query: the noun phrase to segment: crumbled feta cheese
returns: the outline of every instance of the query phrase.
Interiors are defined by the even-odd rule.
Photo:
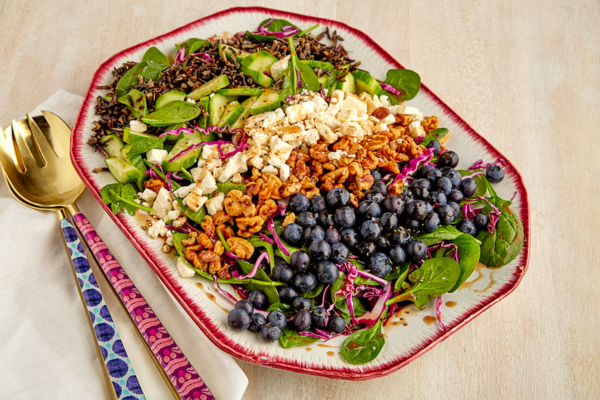
[[[301,142],[305,140],[309,132],[305,131],[299,131],[301,132],[291,133],[285,134],[281,136],[281,139],[286,142],[289,143],[297,141]],[[296,146],[294,147],[300,147],[298,146],[300,145]]]
[[[215,180],[218,179],[223,169],[223,167],[217,167],[211,171]]]
[[[319,139],[319,131],[316,129],[310,129],[308,130],[307,131],[307,135],[304,141],[305,145],[312,146],[316,145]]]
[[[156,164],[161,164],[168,154],[168,151],[163,149],[150,149],[146,154],[147,159],[149,163]]]
[[[263,132],[255,132],[252,137],[255,142],[259,145],[265,146],[268,145],[270,135],[267,134]]]
[[[167,217],[167,221],[173,221],[177,219],[181,214],[181,211],[177,210],[171,210],[173,211],[169,211]]]
[[[208,197],[202,196],[203,192],[199,187],[193,189],[191,193],[187,196],[186,196],[184,200],[184,204],[188,206],[191,210],[195,212],[199,211],[204,204],[207,200]]]
[[[201,189],[203,194],[207,195],[214,192],[217,188],[216,182],[213,176],[210,171],[205,168],[203,168],[199,174],[196,180],[196,185]]]
[[[311,100],[314,104],[314,109],[316,113],[322,112],[326,110],[328,107],[328,103],[320,96],[316,96]]]
[[[249,118],[245,121],[244,125],[244,129],[248,133],[250,137],[254,138],[254,133],[259,132],[265,129],[273,126],[280,120],[285,117],[285,114],[281,108],[278,109],[259,114],[255,116]]]
[[[294,148],[277,137],[276,139],[271,147],[271,151],[268,157],[268,163],[276,167],[279,167],[287,161],[293,149]]]
[[[283,164],[280,168],[280,172],[279,170],[280,176],[280,180],[283,182],[287,181],[289,179],[290,173],[290,168],[287,164]]]
[[[183,186],[173,191],[173,195],[180,198],[184,198],[190,194],[192,190],[196,188],[196,183],[193,183],[187,186]]]
[[[391,124],[396,122],[394,115],[391,113],[387,115],[387,116],[380,120],[378,124]]]
[[[399,114],[414,115],[418,115],[421,113],[420,110],[414,107],[405,105],[395,105],[390,108],[390,114]]]
[[[361,141],[364,136],[365,132],[361,126],[358,123],[354,122],[347,122],[342,125],[340,132],[345,136],[347,136],[358,137]]]
[[[318,119],[319,119],[324,123],[330,128],[332,129],[336,129],[340,127],[342,123],[333,115],[326,113],[321,113],[318,115]],[[316,125],[316,120],[317,118],[315,118],[315,127]]]
[[[156,212],[159,218],[164,219],[167,215],[168,211],[173,209],[171,194],[167,189],[161,188],[152,207]]]
[[[312,102],[305,102],[295,105],[288,106],[285,111],[290,123],[293,124],[298,122],[307,118],[309,114],[315,112],[315,104]]]
[[[166,237],[166,241],[165,243],[170,246],[173,246],[174,244],[173,235],[171,231],[168,231]]]
[[[129,124],[129,126],[130,130],[136,132],[141,133],[146,132],[147,128],[147,127],[143,122],[136,120],[131,120]]]
[[[239,173],[235,173],[231,179],[231,182],[237,184],[242,183],[243,181],[243,179],[240,173],[238,172]]]
[[[316,118],[315,121],[315,125],[317,130],[320,135],[328,144],[332,144],[336,141],[338,137],[320,118]]]
[[[268,165],[262,169],[261,173],[264,174],[268,173],[276,175],[278,174],[278,169],[275,167],[271,165]]]
[[[196,104],[196,101],[190,98],[186,98],[186,102],[187,102],[191,104]]]
[[[147,202],[151,202],[155,200],[157,195],[158,194],[150,189],[146,188],[142,193],[140,197],[141,197],[141,199]]]
[[[186,265],[186,264],[182,257],[177,258],[177,269],[179,273],[179,275],[183,278],[191,278],[195,275],[195,271],[193,269]]]
[[[387,95],[382,95],[378,97],[379,96],[375,95],[374,98],[379,100],[381,102],[382,106],[382,107],[389,108],[391,107],[391,104]]]
[[[177,201],[173,202],[173,209],[175,210],[184,211],[181,208],[181,207]]]
[[[224,195],[223,193],[219,193],[218,195],[208,200],[206,203],[207,212],[211,215],[215,215],[217,212],[223,210]]]
[[[229,180],[235,173],[242,173],[248,170],[246,162],[244,162],[242,153],[238,151],[234,156],[230,157],[225,167],[219,176],[218,179],[219,182],[225,182]]]
[[[202,167],[193,168],[189,171],[194,181],[194,183],[197,179],[199,175],[204,164],[203,163]]]
[[[218,146],[216,145],[204,145],[202,149],[202,153],[201,158],[205,160],[216,159],[220,159],[220,155],[218,151]]]
[[[272,64],[270,68],[270,72],[273,79],[277,80],[279,79],[279,75],[288,68],[288,64],[291,57],[290,54],[282,59]]]
[[[184,215],[181,216],[172,222],[173,226],[178,227],[182,227],[187,221],[187,217]]]
[[[346,92],[342,107],[344,109],[354,109],[359,112],[366,113],[367,111],[367,105],[365,101],[352,93]]]
[[[338,89],[334,90],[330,100],[330,103],[327,110],[324,112],[331,115],[335,115],[339,112],[343,105],[344,97],[344,92]]]
[[[252,166],[259,169],[263,168],[264,163],[263,158],[259,155],[258,155],[247,161],[248,165]]]
[[[219,157],[218,159],[208,159],[205,165],[206,168],[211,171],[223,165],[222,161]]]
[[[382,103],[379,100],[377,96],[375,96],[372,100],[369,96],[365,99],[367,107],[367,113],[370,114],[376,109],[382,107]]]
[[[152,226],[148,229],[148,234],[151,238],[155,239],[159,237],[165,237],[168,231],[165,226],[165,222],[161,219],[162,220],[156,220],[152,222]]]
[[[340,160],[342,155],[348,155],[348,153],[346,151],[338,150],[334,152],[330,152],[328,155],[329,160],[331,161],[336,160]]]
[[[425,136],[425,131],[423,127],[421,125],[419,121],[414,121],[409,124],[409,129],[410,133],[413,138],[421,136]]]

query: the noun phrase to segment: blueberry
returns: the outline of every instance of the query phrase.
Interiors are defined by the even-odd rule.
[[[269,313],[266,319],[268,323],[273,324],[271,325],[275,326],[281,330],[285,328],[287,324],[287,319],[283,313],[279,310],[274,310]]]
[[[327,210],[326,210],[319,212],[318,221],[319,223],[322,227],[327,228],[335,225],[335,219],[334,215],[331,211]]]
[[[450,167],[445,167],[441,169],[443,176],[448,178],[451,182],[454,189],[459,187],[462,180],[462,177],[460,173],[456,170]]]
[[[443,205],[436,207],[434,211],[438,214],[440,219],[440,223],[443,225],[449,225],[454,219],[454,215],[455,215],[454,211],[450,205],[446,204],[447,205]]]
[[[419,261],[424,259],[427,255],[427,247],[423,241],[417,240],[411,240],[408,244],[406,250],[407,255],[414,261]]]
[[[382,178],[382,174],[380,172],[376,170],[372,170],[371,172],[371,176],[374,178],[374,182],[379,182]]]
[[[441,155],[439,156],[437,164],[438,167],[444,167],[448,166],[454,168],[458,165],[459,161],[459,158],[457,153],[453,151],[446,151]]]
[[[447,177],[442,176],[442,177],[436,179],[435,183],[435,187],[438,191],[443,193],[446,195],[450,194],[451,191],[453,186],[451,180]]]
[[[354,249],[357,246],[358,242],[358,236],[355,230],[351,229],[343,229],[340,233],[342,242],[350,249]]]
[[[310,243],[308,251],[311,260],[316,262],[321,261],[325,261],[329,259],[331,255],[331,247],[326,241],[322,240],[318,240]]]
[[[377,239],[382,233],[382,229],[380,224],[371,220],[367,220],[361,224],[359,231],[360,239],[367,241],[373,241]]]
[[[309,311],[303,310],[299,310],[296,314],[293,319],[293,324],[295,329],[299,331],[304,331],[310,329],[311,325],[311,315]]]
[[[425,179],[429,180],[432,184],[435,180],[443,176],[440,170],[434,167],[430,169],[428,169],[426,173],[422,175]]]
[[[304,194],[300,193],[295,193],[297,194],[292,195],[289,200],[288,207],[291,211],[297,214],[304,211],[308,210],[310,206],[310,202]]]
[[[342,207],[337,210],[335,214],[335,222],[340,226],[344,228],[351,228],[356,222],[356,217],[355,210],[350,207]]]
[[[436,167],[431,165],[425,165],[421,167],[414,176],[414,177],[425,178],[425,174],[426,174],[432,169],[436,169]]]
[[[253,332],[259,332],[261,329],[266,323],[266,319],[264,315],[260,313],[254,313],[250,316],[251,320],[251,321],[248,329]]]
[[[279,338],[281,334],[281,329],[276,326],[272,324],[268,323],[263,326],[260,331],[259,335],[261,339],[265,342],[271,343],[277,341]]]
[[[462,212],[462,210],[458,204],[454,202],[448,202],[447,205],[449,205],[451,208],[454,214],[454,220],[455,220],[461,216]]]
[[[277,281],[281,282],[286,283],[290,282],[293,277],[294,273],[288,264],[284,260],[275,265],[273,269],[273,276]]]
[[[384,251],[385,253],[390,246],[389,238],[383,235],[379,237],[374,243],[379,251]]]
[[[308,254],[303,250],[295,251],[291,256],[290,262],[291,268],[298,272],[305,272],[310,265],[310,258]]]
[[[332,254],[330,260],[330,261],[338,265],[344,264],[348,260],[349,254],[349,250],[347,246],[342,243],[337,243],[332,245],[331,246],[331,250]]]
[[[382,253],[375,253],[370,257],[368,265],[368,269],[376,276],[383,278],[391,271],[392,265],[390,260],[386,254]]]
[[[327,325],[327,329],[332,332],[338,333],[342,333],[345,329],[346,328],[346,324],[343,318],[339,316],[335,315],[336,316],[330,316]]]
[[[376,201],[370,200],[365,200],[360,203],[356,210],[356,213],[359,219],[362,220],[374,218],[378,218],[381,214],[381,209],[379,205]]]
[[[426,199],[428,197],[431,190],[431,184],[429,180],[425,179],[416,179],[411,183],[410,188],[413,193],[414,193],[415,197],[422,199]]]
[[[304,244],[308,244],[311,243],[316,240],[324,240],[325,236],[325,232],[323,228],[322,227],[318,225],[314,225],[314,226],[309,227],[304,231],[303,240]]]
[[[429,142],[426,147],[428,148],[432,148],[433,150],[433,154],[436,155],[438,154],[441,149],[441,145],[439,141],[435,140],[433,140]]]
[[[340,240],[340,234],[338,230],[333,227],[329,227],[325,233],[325,240],[331,245],[338,243]]]
[[[259,290],[255,290],[251,292],[250,292],[248,296],[248,300],[252,305],[255,309],[257,309],[262,310],[263,308],[266,304],[266,298],[265,293]]]
[[[425,202],[421,200],[414,200],[406,205],[405,210],[406,215],[412,219],[417,220],[423,220],[426,215],[428,211],[427,206]]]
[[[390,232],[394,230],[398,227],[398,223],[399,223],[397,214],[387,212],[380,216],[379,222],[382,227],[384,232]]]
[[[384,197],[387,196],[388,192],[386,184],[380,181],[374,183],[371,189],[372,190],[384,196]]]
[[[254,312],[254,307],[250,301],[248,300],[240,300],[235,304],[234,309],[241,309],[247,312],[249,314],[247,315],[252,315]]]
[[[340,188],[331,189],[327,195],[327,204],[330,209],[335,209],[346,206],[350,201],[350,193],[346,189]]]
[[[300,225],[293,223],[287,225],[283,228],[283,232],[282,236],[284,241],[293,246],[298,246],[302,243],[303,229]]]
[[[389,254],[391,261],[394,265],[398,265],[404,263],[406,260],[406,256],[404,250],[399,246],[393,246],[390,251]]]
[[[295,222],[299,225],[304,228],[308,228],[309,226],[313,226],[317,224],[317,222],[316,215],[311,212],[307,211],[302,211],[297,217]]]
[[[410,234],[404,227],[400,227],[400,228],[396,230],[391,234],[389,238],[390,240],[390,244],[393,245],[405,246],[411,238]]]
[[[311,208],[313,213],[319,213],[324,210],[326,209],[326,202],[324,197],[322,196],[314,196],[311,200]]]
[[[294,286],[300,290],[301,292],[305,292],[309,291],[313,289],[317,286],[317,279],[313,273],[307,272],[302,273],[295,274],[294,281]]]
[[[403,200],[405,204],[413,200],[414,198],[414,193],[409,189],[405,189],[399,196],[401,200]]]
[[[361,258],[366,259],[376,252],[376,247],[374,243],[370,242],[364,242],[364,241],[359,243],[356,247],[356,251]]]
[[[423,232],[427,233],[431,233],[435,231],[440,224],[440,219],[438,214],[434,212],[429,212],[426,216],[422,223],[422,228]]]
[[[312,325],[316,328],[321,328],[325,327],[326,310],[322,307],[317,307],[312,311],[311,315]]]
[[[246,330],[250,326],[251,320],[250,316],[245,310],[241,309],[234,309],[229,312],[227,319],[228,325],[231,328],[235,331],[242,331]]]
[[[447,198],[445,194],[443,192],[439,191],[432,191],[428,199],[428,203],[434,205],[443,205],[447,203]]]
[[[365,194],[362,199],[363,201],[368,200],[372,200],[379,204],[380,204],[385,200],[385,196],[384,196],[380,193],[376,192],[372,190],[368,190]]]
[[[477,184],[474,179],[470,178],[467,178],[463,179],[460,185],[460,190],[463,194],[465,198],[468,198],[474,195],[477,189]]]
[[[464,196],[461,191],[457,190],[458,189],[453,189],[447,197],[448,202],[449,201],[452,201],[458,203],[462,202],[464,200]]]
[[[399,214],[401,214],[404,208],[404,202],[400,197],[396,196],[389,196],[384,200],[383,204],[384,210],[388,212]]]
[[[280,301],[283,303],[288,304],[292,304],[295,298],[296,298],[300,295],[298,293],[293,287],[289,286],[284,286],[279,292]]]
[[[326,284],[332,284],[337,280],[339,275],[339,271],[335,264],[329,261],[325,261],[318,263],[316,271],[318,280],[322,283]]]
[[[504,169],[500,166],[496,164],[489,166],[486,171],[486,177],[490,183],[494,183],[495,184],[500,182],[504,179],[505,175],[505,173]]]
[[[479,230],[486,229],[488,224],[488,219],[487,215],[479,213],[474,219],[474,223],[475,225]]]
[[[457,229],[462,232],[473,236],[477,233],[477,229],[475,225],[472,221],[466,219],[462,219],[456,226]]]
[[[415,219],[407,219],[404,224],[407,229],[414,234],[418,233],[420,229],[421,225],[421,220]]]
[[[309,311],[312,306],[312,304],[310,300],[300,296],[293,300],[293,307],[295,311],[305,310]]]

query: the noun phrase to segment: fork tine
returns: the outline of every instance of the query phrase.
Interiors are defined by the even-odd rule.
[[[14,176],[19,173],[19,171],[16,164],[17,160],[12,156],[9,145],[12,147],[12,143],[8,142],[10,137],[4,133],[0,126],[0,166],[4,172],[5,180],[7,181],[7,185],[10,185],[9,180],[10,182],[9,176]],[[10,128],[7,128],[7,134]]]
[[[49,140],[55,149],[55,143],[60,143],[60,147],[63,149],[62,155],[58,155],[61,157],[67,152],[70,147],[71,131],[69,127],[60,117],[55,114],[51,112],[42,110],[42,114],[48,123],[50,130]]]
[[[22,130],[18,126],[17,122],[13,120],[11,125],[12,133],[16,143],[15,151],[23,164],[25,172],[28,169],[34,168],[36,164],[39,165],[34,157],[34,153],[37,153],[37,148],[36,151],[31,149],[26,142]],[[31,146],[35,148],[35,144],[33,142]],[[45,165],[42,159],[42,166]]]
[[[49,157],[52,157],[53,153],[60,157],[60,155],[56,152],[53,149],[38,125],[30,115],[26,114],[27,123],[31,131],[34,138],[35,142],[39,149],[42,156],[45,160]]]

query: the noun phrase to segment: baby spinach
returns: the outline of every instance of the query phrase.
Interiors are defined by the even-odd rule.
[[[430,142],[434,140],[438,141],[442,139],[443,137],[447,135],[448,131],[448,129],[444,128],[438,128],[429,132],[425,137],[424,141],[420,143],[422,145],[426,147]]]
[[[164,141],[166,140],[166,136],[162,138],[155,137],[157,138],[143,138],[139,139],[132,143],[131,147],[129,151],[129,155],[131,156],[145,153],[153,149],[162,149]]]
[[[409,261],[401,265],[397,266],[396,266],[382,279],[389,280],[393,280],[397,279],[407,271],[410,266],[411,262]]]
[[[254,236],[249,239],[248,240],[249,243],[256,248],[261,247],[265,248],[268,254],[270,262],[270,266],[271,272],[272,272],[275,265],[275,257],[273,245],[264,241],[258,236]],[[262,270],[261,268],[258,269]]]
[[[302,336],[297,332],[287,327],[283,329],[281,334],[279,338],[279,344],[284,348],[290,348],[296,346],[309,345],[321,339],[315,337],[309,336]]]
[[[449,226],[441,226],[437,228],[434,232],[420,235],[416,235],[415,238],[424,242],[428,246],[433,245],[442,241],[452,240],[463,234],[459,230],[452,226],[448,225]]]
[[[481,230],[476,238],[482,242],[481,247],[480,261],[485,265],[492,267],[497,267],[505,265],[514,260],[522,250],[524,237],[524,233],[522,224],[518,216],[509,207],[511,203],[498,197],[494,197],[489,200],[502,211],[492,235],[488,230]],[[481,212],[487,215],[493,209],[488,205]]]
[[[340,271],[338,277],[338,278],[332,285],[330,289],[330,297],[332,302],[333,302],[337,299],[334,299],[335,293],[344,285],[346,277],[345,273]],[[338,294],[337,298],[342,298]]]
[[[320,91],[320,85],[317,77],[315,73],[312,68],[308,65],[301,62],[297,56],[291,56],[297,60],[295,60],[296,68],[299,70],[302,88],[312,91]]]
[[[385,92],[391,100],[397,103],[411,99],[415,97],[419,91],[421,84],[420,77],[416,72],[405,69],[393,69],[388,71],[384,83],[390,85],[402,93],[399,97],[385,90]]]
[[[405,282],[408,275],[408,271],[410,270],[410,265],[413,264],[409,261],[398,267],[400,274],[397,279],[394,285],[393,292],[397,292],[402,288],[402,284]]]
[[[450,242],[458,246],[460,271],[459,278],[450,292],[453,292],[459,288],[470,276],[475,269],[479,261],[480,255],[480,245],[474,237],[468,234],[462,234]]]
[[[139,91],[133,88],[127,95],[118,97],[117,100],[118,102],[127,106],[131,110],[132,114],[135,118],[139,118],[147,115],[148,111],[146,97]]]
[[[173,124],[186,122],[197,118],[200,114],[200,108],[195,104],[189,103],[185,101],[176,100],[166,104],[166,105],[141,119],[145,123],[152,126],[161,127],[167,126]]]
[[[304,298],[311,299],[316,297],[322,292],[325,287],[326,286],[322,283],[319,283],[316,287],[311,290],[304,293],[302,295]]]
[[[382,323],[380,319],[373,327],[357,331],[346,338],[341,348],[341,354],[345,361],[351,364],[362,364],[374,360],[379,354],[385,343],[385,339],[381,332]]]
[[[240,184],[236,184],[231,182],[231,181],[227,181],[223,183],[221,182],[217,182],[217,186],[216,193],[224,193],[224,195],[227,195],[230,191],[235,190],[245,191],[247,185],[242,183]]]
[[[138,197],[133,186],[129,184],[124,184],[116,183],[114,184],[110,184],[103,187],[100,192],[104,204],[111,206],[111,210],[116,214],[123,209],[131,215],[134,216],[137,208],[150,212],[157,212],[153,209],[134,202]]]
[[[206,210],[204,206],[197,211],[192,210],[184,203],[182,199],[175,196],[175,198],[183,212],[185,216],[194,222],[200,224],[204,222],[206,215]]]
[[[200,51],[205,47],[210,45],[211,44],[209,41],[196,38],[189,38],[186,44],[186,55],[195,53]]]
[[[288,316],[288,317],[292,315],[294,311],[291,305],[279,302],[277,302],[271,304],[266,311],[270,313],[271,312],[276,310],[281,311],[284,315]]]
[[[266,29],[271,32],[282,32],[282,28],[286,26],[289,26],[300,29],[297,26],[286,20],[282,19],[273,19],[273,21],[268,25],[267,25]],[[270,18],[263,20],[258,26],[262,26],[266,24],[270,21]]]
[[[152,80],[157,81],[162,69],[161,65],[151,60],[147,60],[139,63],[129,69],[121,78],[117,84],[117,97],[125,96],[133,87],[139,83],[139,78],[141,77],[147,80]]]
[[[169,67],[170,63],[166,55],[161,52],[157,47],[153,46],[148,49],[145,53],[142,59],[142,62],[152,61],[162,66],[163,69]]]
[[[345,298],[340,297],[340,300],[336,300],[335,307],[338,311],[340,316],[344,319],[347,324],[350,324],[351,318],[347,303]],[[361,301],[356,297],[352,297],[352,301],[353,305],[354,313],[355,316],[360,316],[364,315],[367,311]]]

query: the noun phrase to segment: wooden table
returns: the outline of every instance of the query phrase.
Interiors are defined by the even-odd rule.
[[[600,162],[598,154],[600,117],[600,4],[596,1],[418,1],[291,1],[256,1],[260,5],[339,20],[367,33],[408,68],[418,71],[425,83],[462,117],[506,155],[519,169],[528,188],[531,211],[531,256],[528,274],[515,292],[427,354],[391,376],[366,382],[333,381],[266,368],[239,362],[251,381],[245,399],[285,398],[304,399],[339,398],[384,399],[409,398],[597,398],[600,393],[600,335],[598,242]],[[83,96],[98,65],[117,51],[207,15],[235,5],[234,1],[146,1],[133,4],[121,1],[84,2],[70,1],[57,2],[47,1],[0,2],[0,53],[2,57],[0,120],[4,126],[60,88]]]

